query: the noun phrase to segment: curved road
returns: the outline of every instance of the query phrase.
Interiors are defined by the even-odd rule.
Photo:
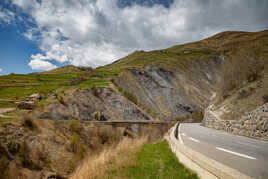
[[[178,128],[178,134],[177,132],[179,142],[204,155],[221,163],[237,170],[249,176],[251,176],[257,179],[268,179],[268,142],[235,135],[224,132],[203,127],[199,124],[187,123],[181,123]]]

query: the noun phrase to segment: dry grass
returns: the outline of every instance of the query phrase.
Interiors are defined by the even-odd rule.
[[[111,165],[119,167],[128,166],[133,165],[131,164],[135,163],[134,154],[140,150],[143,144],[147,143],[147,137],[144,137],[136,139],[124,138],[115,146],[111,146],[102,151],[99,155],[91,156],[85,160],[81,166],[75,171],[71,178],[72,179],[95,179],[108,178],[109,176],[109,170],[111,166]]]

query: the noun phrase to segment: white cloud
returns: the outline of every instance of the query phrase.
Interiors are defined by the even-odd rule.
[[[49,57],[41,55],[42,54],[37,54],[35,55],[31,55],[32,60],[30,61],[28,65],[34,70],[43,70],[45,71],[50,70],[56,68],[57,68],[57,66],[52,64],[53,63],[46,61],[49,60]]]
[[[14,22],[15,16],[15,14],[11,11],[7,9],[1,8],[1,5],[0,7],[0,24],[3,23],[10,24],[13,20]]]
[[[174,3],[168,9],[160,5],[155,5],[151,7],[144,7],[136,4],[132,6],[120,9],[117,5],[117,0],[86,0],[74,1],[59,0],[55,1],[47,0],[42,0],[40,4],[34,0],[13,0],[13,3],[22,8],[25,12],[29,14],[36,24],[35,28],[29,28],[25,34],[29,39],[37,41],[43,53],[42,57],[38,54],[32,56],[32,61],[28,64],[34,69],[45,69],[54,68],[53,64],[46,60],[54,60],[61,63],[68,62],[75,65],[97,66],[109,63],[134,51],[139,49],[148,50],[164,48],[174,45],[197,40],[225,30],[243,30],[254,31],[268,28],[267,12],[266,8],[268,4],[266,0],[260,0],[257,2],[249,0],[225,0],[221,1],[207,0],[202,1],[196,0],[174,0]]]
[[[0,73],[4,70],[0,68]]]

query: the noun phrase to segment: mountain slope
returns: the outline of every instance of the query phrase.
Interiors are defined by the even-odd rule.
[[[210,109],[219,114],[218,118],[209,120],[205,117],[204,125],[234,133],[248,136],[262,138],[267,135],[268,128],[267,115],[265,111],[261,114],[256,115],[253,122],[251,121],[243,123],[249,119],[245,117],[247,113],[254,110],[268,102],[267,98],[268,94],[268,30],[259,32],[223,32],[207,39],[192,43],[172,47],[167,49],[148,52],[138,51],[109,65],[99,68],[103,70],[121,71],[120,75],[114,80],[114,84],[136,97],[140,106],[147,110],[151,115],[156,116],[165,120],[178,118],[192,113],[197,110],[205,110],[211,102]],[[249,129],[251,132],[244,132]]]

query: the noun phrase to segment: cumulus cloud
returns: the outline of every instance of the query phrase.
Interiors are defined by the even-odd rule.
[[[68,62],[74,65],[92,66],[94,67],[107,64],[136,50],[142,49],[147,50],[166,48],[170,46],[201,39],[225,30],[238,30],[253,31],[262,30],[268,28],[268,15],[266,7],[268,7],[268,0],[262,0],[257,1],[247,0],[224,0],[220,1],[210,0],[174,0],[168,9],[158,3],[151,6],[142,6],[135,3],[129,6],[123,8],[118,6],[118,0],[85,0],[73,1],[59,0],[55,1],[47,0],[38,1],[34,0],[12,0],[13,4],[19,7],[33,19],[36,26],[29,28],[25,34],[29,39],[37,41],[43,54],[32,55],[29,65],[34,69],[50,69],[56,66],[47,60],[54,60],[60,63],[64,63]]]
[[[0,73],[4,70],[0,68]]]
[[[37,54],[35,55],[31,55],[32,60],[30,61],[28,65],[34,70],[43,70],[45,71],[50,70],[56,68],[57,68],[57,66],[53,64],[52,63],[47,61],[49,58],[49,57],[41,55],[42,54]]]

